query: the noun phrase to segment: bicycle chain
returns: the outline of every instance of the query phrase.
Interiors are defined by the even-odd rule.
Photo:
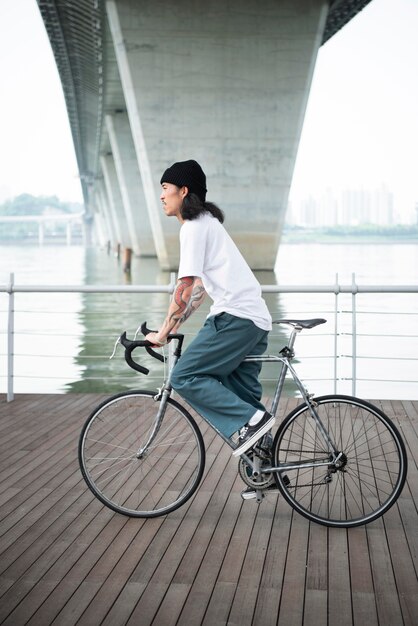
[[[292,486],[290,483],[287,487],[287,489],[295,489],[295,490],[299,488],[324,485],[330,484],[326,481],[320,481],[322,482],[313,483],[299,484],[295,486]]]
[[[245,461],[240,460],[239,465],[239,472],[241,477],[246,484],[252,488],[256,488],[262,491],[268,488],[268,486],[272,483],[273,475],[271,478],[260,484],[255,481],[247,474],[245,470],[246,466]],[[324,480],[316,483],[311,483],[301,484],[294,486],[290,485],[286,485],[286,489],[296,489],[300,488],[324,485],[328,485],[328,482]],[[305,451],[298,449],[286,449],[285,451],[289,453],[297,453],[310,454],[316,455],[320,453],[324,453],[323,449],[319,452],[309,450]],[[252,450],[259,456],[264,459],[262,460],[267,460],[268,457],[263,455],[257,454],[256,450]]]

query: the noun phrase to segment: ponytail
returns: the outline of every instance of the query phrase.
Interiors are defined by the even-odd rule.
[[[181,210],[182,218],[186,220],[193,220],[197,218],[205,212],[211,213],[213,217],[219,220],[220,224],[224,222],[224,212],[216,205],[210,202],[202,201],[195,193],[190,193],[184,198]]]

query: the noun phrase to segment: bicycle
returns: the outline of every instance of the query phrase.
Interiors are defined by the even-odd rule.
[[[397,428],[380,409],[366,401],[346,395],[327,395],[316,398],[305,389],[291,362],[295,355],[294,346],[297,335],[303,330],[311,329],[327,321],[321,318],[305,320],[278,320],[273,323],[291,326],[289,342],[277,355],[249,356],[245,360],[282,363],[271,407],[271,413],[276,414],[287,373],[290,372],[303,401],[283,419],[275,434],[270,453],[265,448],[269,433],[250,450],[239,457],[238,470],[244,482],[255,490],[258,503],[274,484],[288,503],[303,516],[319,524],[335,527],[352,527],[371,522],[386,512],[397,500],[405,483],[407,471],[407,457],[404,443]],[[162,387],[155,392],[146,390],[122,392],[101,403],[90,415],[81,432],[79,444],[79,462],[84,479],[92,492],[104,505],[119,513],[134,517],[155,517],[168,514],[184,504],[195,492],[202,478],[205,465],[205,447],[201,432],[195,420],[186,408],[171,397],[171,371],[181,355],[184,335],[174,334],[168,337],[175,348],[171,351],[167,375]],[[159,360],[167,359],[155,351],[147,340],[129,340],[124,332],[118,340],[125,349],[125,359],[129,366],[145,375],[150,371],[133,359],[132,352],[140,347]],[[230,439],[216,431],[233,450],[237,447],[237,435]],[[143,323],[143,334],[150,332]]]

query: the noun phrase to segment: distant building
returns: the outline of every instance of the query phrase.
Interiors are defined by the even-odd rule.
[[[394,194],[383,184],[378,188],[373,190],[361,189],[346,189],[337,195],[332,189],[328,189],[319,197],[310,195],[298,202],[290,204],[286,219],[287,224],[295,226],[308,227],[339,226],[352,226],[369,224],[385,226],[389,226],[395,224],[394,213]]]

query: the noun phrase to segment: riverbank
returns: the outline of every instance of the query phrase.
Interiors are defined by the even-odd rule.
[[[282,243],[289,244],[306,243],[353,244],[404,244],[418,243],[418,225],[408,226],[404,225],[387,227],[373,227],[369,226],[353,227],[337,227],[303,228],[285,226],[282,236]]]

